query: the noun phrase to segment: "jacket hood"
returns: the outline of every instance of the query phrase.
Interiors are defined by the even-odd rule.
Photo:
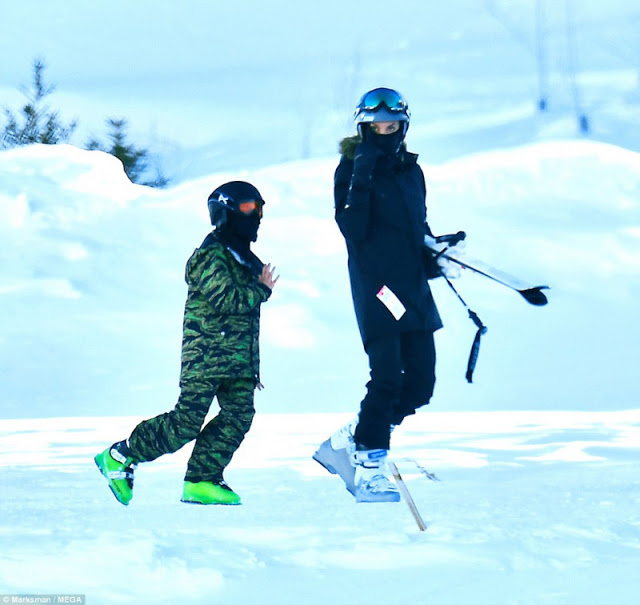
[[[348,160],[353,160],[355,155],[355,149],[358,144],[362,141],[360,135],[354,135],[342,139],[339,144],[339,150],[340,154],[345,156]]]
[[[350,136],[342,139],[339,144],[339,150],[340,154],[350,160],[353,160],[355,156],[355,150],[357,146],[363,140],[359,134],[357,135]],[[400,150],[401,153],[404,152],[411,156],[415,155],[407,152],[405,143],[403,140]]]

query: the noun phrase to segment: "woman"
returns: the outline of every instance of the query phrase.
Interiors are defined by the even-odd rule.
[[[423,172],[417,163],[417,155],[407,152],[404,142],[410,119],[408,104],[396,90],[378,87],[363,95],[354,113],[358,134],[344,139],[339,147],[342,155],[334,180],[335,218],[346,242],[348,254],[348,266],[355,312],[364,348],[369,358],[371,376],[357,421],[346,426],[321,445],[313,457],[331,472],[340,474],[357,502],[399,501],[399,494],[385,467],[391,429],[431,400],[435,381],[435,351],[433,333],[442,326],[427,280],[439,274],[431,255],[425,253],[424,235],[432,233],[426,221],[426,190]]]

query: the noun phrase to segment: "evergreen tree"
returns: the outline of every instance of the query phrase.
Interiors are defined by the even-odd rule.
[[[106,122],[109,129],[109,145],[105,148],[97,139],[92,139],[87,145],[88,150],[100,150],[110,154],[117,158],[122,162],[125,172],[131,181],[135,183],[140,183],[141,178],[148,169],[149,165],[149,152],[145,149],[136,148],[132,143],[127,141],[127,120],[123,118],[109,118]],[[168,180],[160,174],[158,169],[156,177],[153,181],[145,181],[140,184],[156,187],[163,187],[168,184]]]
[[[55,144],[68,141],[77,126],[77,122],[73,121],[68,125],[63,125],[59,120],[57,111],[53,111],[45,104],[45,100],[55,89],[55,85],[46,85],[44,81],[45,64],[42,60],[36,59],[33,65],[33,76],[30,89],[24,92],[28,102],[21,109],[21,115],[17,116],[9,109],[4,109],[7,122],[0,136],[0,147],[7,148],[35,143],[50,144]]]
[[[28,101],[22,108],[18,116],[5,107],[6,124],[0,134],[0,149],[36,143],[51,145],[68,141],[77,127],[77,122],[73,121],[67,125],[60,122],[57,111],[52,111],[45,101],[55,89],[55,85],[45,83],[44,72],[46,67],[44,61],[36,59],[33,64],[33,74],[30,88],[23,91]],[[132,182],[139,183],[144,174],[149,172],[149,152],[145,149],[137,148],[127,140],[127,120],[123,118],[117,119],[111,118],[106,121],[109,129],[109,143],[105,146],[95,139],[88,143],[87,149],[100,149],[120,159],[127,175]],[[157,187],[165,187],[169,181],[161,173],[158,167],[154,166],[156,175],[153,180],[142,182],[142,184]]]

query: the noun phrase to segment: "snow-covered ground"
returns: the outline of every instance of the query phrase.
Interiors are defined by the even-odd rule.
[[[397,463],[428,529],[420,532],[406,504],[358,505],[337,480],[309,458],[317,443],[349,416],[325,414],[260,414],[228,473],[228,481],[244,497],[242,507],[199,507],[179,503],[187,450],[138,468],[134,500],[127,509],[116,503],[92,463],[92,454],[112,439],[126,435],[139,417],[102,417],[0,421],[0,469],[3,485],[0,543],[0,593],[85,594],[87,603],[208,603],[277,604],[375,603],[494,604],[635,605],[640,597],[640,487],[636,478],[640,441],[640,411],[623,412],[521,412],[429,413],[411,419],[393,435]],[[437,477],[430,481],[417,465]]]
[[[32,58],[44,55],[58,88],[53,99],[65,118],[80,117],[77,146],[113,114],[130,117],[136,140],[152,147],[173,182],[165,191],[131,185],[113,157],[71,146],[34,146],[0,153],[0,594],[86,594],[86,603],[406,604],[631,605],[640,602],[640,491],[637,474],[640,434],[637,302],[640,292],[640,137],[638,133],[637,4],[626,1],[563,3],[455,1],[435,10],[430,2],[408,1],[394,18],[403,28],[389,35],[388,2],[326,2],[301,12],[299,2],[239,2],[232,5],[115,0],[102,8],[73,0],[61,4],[28,0],[3,7],[0,53],[13,58],[0,69],[1,105],[17,108]],[[467,231],[466,253],[534,285],[550,285],[548,307],[531,307],[516,293],[476,275],[462,273],[455,286],[488,327],[472,386],[463,379],[475,327],[443,280],[431,282],[446,327],[437,333],[438,381],[432,404],[394,432],[392,453],[429,528],[420,533],[405,504],[356,505],[338,481],[309,458],[319,443],[356,412],[368,376],[348,291],[345,246],[333,220],[332,181],[336,141],[353,129],[348,120],[359,93],[376,85],[395,85],[407,95],[413,111],[408,147],[420,154],[427,180],[429,221],[435,233]],[[272,299],[263,307],[262,380],[254,426],[229,468],[227,478],[244,499],[241,507],[192,507],[179,503],[187,449],[138,468],[134,501],[127,509],[114,500],[91,460],[97,451],[128,434],[138,420],[171,409],[177,396],[185,261],[209,230],[205,198],[218,184],[238,177],[255,183],[268,201],[256,252],[282,273]],[[535,4],[545,7],[550,110],[536,114]],[[578,135],[568,65],[566,8],[574,6],[580,100],[593,126],[588,137]]]

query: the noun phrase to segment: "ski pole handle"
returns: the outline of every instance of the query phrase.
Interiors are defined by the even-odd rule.
[[[447,243],[451,247],[455,246],[466,238],[466,233],[463,231],[458,231],[457,233],[444,235],[439,236],[435,237],[435,243]]]

